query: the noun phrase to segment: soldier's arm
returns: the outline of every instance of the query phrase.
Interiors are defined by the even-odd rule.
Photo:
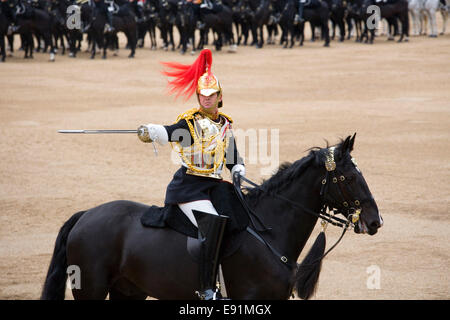
[[[141,141],[146,142],[156,142],[161,145],[165,145],[169,142],[179,142],[183,144],[188,143],[191,145],[189,128],[187,124],[185,119],[181,119],[176,123],[172,125],[167,125],[151,124],[141,125],[138,129],[138,136]]]
[[[245,170],[244,161],[242,157],[240,156],[236,146],[236,142],[234,136],[234,134],[230,139],[229,143],[228,148],[226,151],[226,166],[231,172],[232,177],[235,172],[239,172],[242,176],[245,176]]]

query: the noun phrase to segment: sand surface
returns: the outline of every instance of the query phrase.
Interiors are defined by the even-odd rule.
[[[374,237],[348,233],[341,243],[325,260],[315,299],[449,299],[450,231],[449,205],[450,201],[450,33],[438,38],[412,37],[408,43],[387,42],[385,37],[378,37],[374,45],[365,45],[349,41],[342,43],[332,42],[330,48],[323,48],[320,41],[289,50],[276,45],[259,50],[252,47],[239,47],[237,53],[215,52],[213,68],[224,89],[224,112],[232,116],[236,129],[255,130],[257,134],[279,132],[278,163],[296,160],[306,155],[308,148],[334,142],[358,132],[353,153],[377,202],[385,224]],[[151,145],[143,144],[134,135],[64,135],[56,133],[58,129],[134,129],[144,123],[171,124],[181,112],[196,105],[195,97],[186,102],[167,96],[159,61],[192,62],[195,57],[174,52],[150,51],[147,47],[137,51],[135,59],[127,59],[128,50],[121,49],[117,57],[90,60],[87,52],[74,59],[58,55],[55,63],[48,63],[48,54],[35,54],[34,60],[24,60],[20,51],[0,67],[0,299],[39,299],[58,229],[74,213],[115,199],[125,199],[152,204],[162,205],[166,186],[178,166],[172,162],[170,147],[160,147],[156,158]],[[247,176],[256,182],[268,177],[271,167],[261,159],[251,160],[246,152]],[[334,243],[340,233],[339,229],[329,227],[328,244]],[[73,298],[68,290],[66,297]]]

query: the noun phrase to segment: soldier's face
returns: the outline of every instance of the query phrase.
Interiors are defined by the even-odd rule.
[[[207,111],[214,111],[215,108],[216,110],[219,101],[217,101],[218,97],[218,93],[214,93],[209,96],[199,95],[199,101],[201,106]]]

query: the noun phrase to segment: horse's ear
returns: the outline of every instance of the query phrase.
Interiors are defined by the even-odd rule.
[[[349,136],[342,142],[341,146],[340,151],[341,158],[347,151],[350,151],[349,148],[351,136]]]
[[[356,134],[356,131],[353,136],[350,138],[349,145],[349,152],[353,151]]]

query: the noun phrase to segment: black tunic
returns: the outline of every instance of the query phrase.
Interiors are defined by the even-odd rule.
[[[224,181],[218,179],[186,174],[187,168],[182,166],[174,175],[172,180],[167,187],[166,191],[165,204],[175,204],[201,200],[210,200],[209,190],[214,187],[223,182]],[[164,126],[168,133],[169,141],[174,142],[179,142],[184,147],[192,145],[193,139],[190,133],[188,125],[185,119],[182,119],[175,124],[168,126]],[[231,137],[226,155],[231,153],[235,157],[226,157],[226,166],[231,172],[231,170],[235,164],[243,164],[243,160],[239,155],[236,146],[234,137]],[[182,136],[190,136],[190,141],[183,141]],[[179,129],[188,131],[189,135],[184,131],[184,135],[180,133]],[[220,121],[220,116],[216,122]],[[190,120],[193,125],[192,120]]]

